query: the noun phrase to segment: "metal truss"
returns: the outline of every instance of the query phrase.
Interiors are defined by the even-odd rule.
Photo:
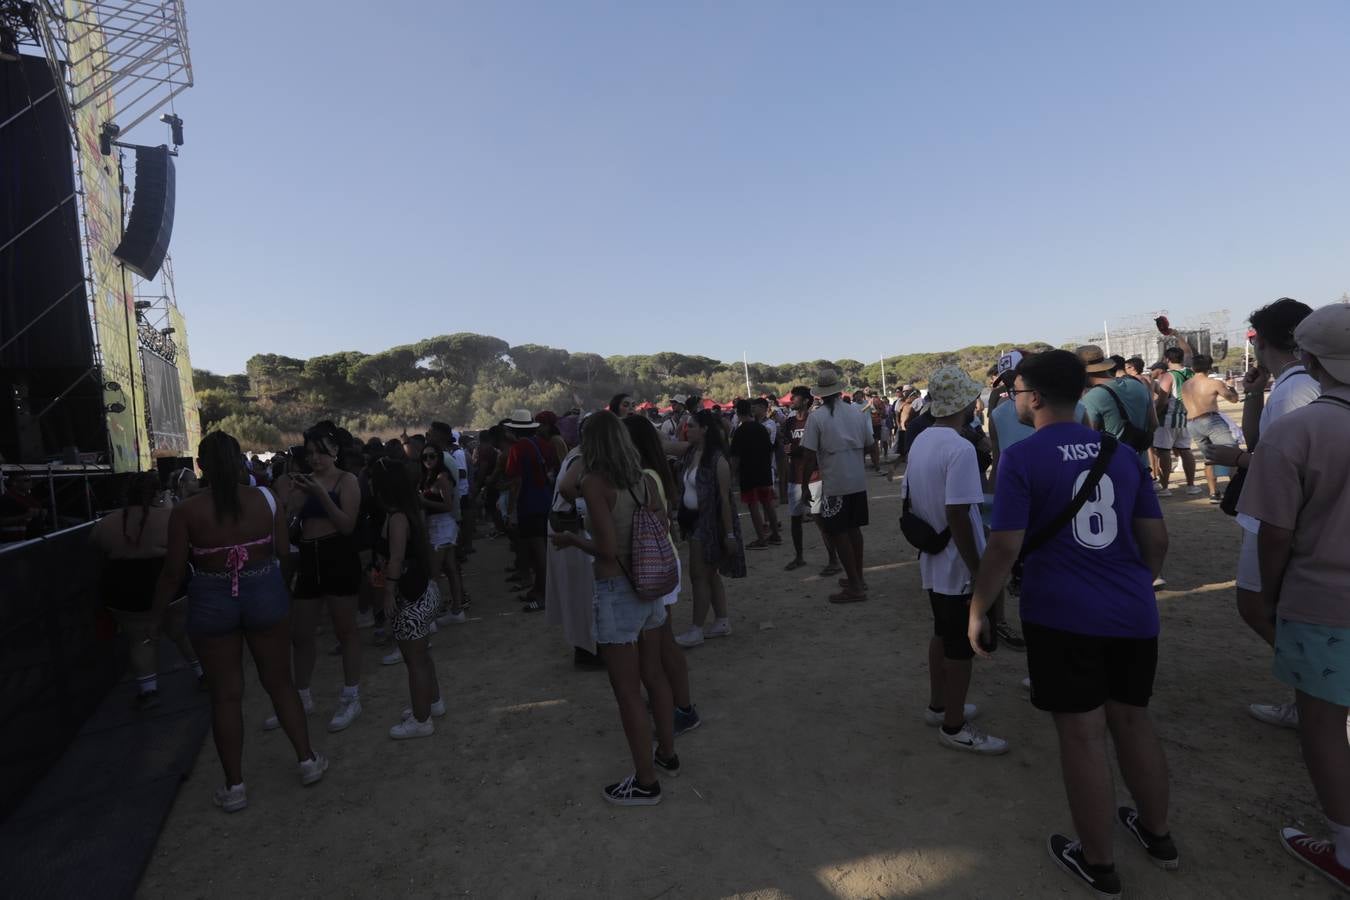
[[[112,103],[118,114],[121,138],[194,84],[183,0],[39,0],[37,37],[50,63],[64,67],[66,75],[57,81],[68,81],[67,116],[74,128],[73,111],[89,104]],[[74,74],[78,70],[83,74],[77,79]]]

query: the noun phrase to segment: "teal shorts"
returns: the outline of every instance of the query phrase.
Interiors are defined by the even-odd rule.
[[[1340,706],[1350,706],[1350,629],[1329,627],[1279,618],[1277,622],[1274,662],[1274,674],[1280,681],[1315,698]]]

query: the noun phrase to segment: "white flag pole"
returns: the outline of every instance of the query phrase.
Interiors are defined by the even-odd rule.
[[[882,393],[883,399],[886,395],[886,378],[884,356],[884,354],[880,356],[881,370],[881,381]]]
[[[751,393],[751,383],[748,368],[748,358],[746,352],[743,350],[743,362],[746,387],[746,396],[749,400]]]
[[[1105,353],[1106,357],[1111,355],[1111,348],[1109,335],[1109,331],[1107,325],[1107,321],[1104,320],[1103,327],[1104,335]]]

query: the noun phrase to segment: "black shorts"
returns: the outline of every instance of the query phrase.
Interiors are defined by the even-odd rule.
[[[520,514],[518,524],[518,535],[520,539],[548,539],[548,512],[539,513]]]
[[[354,596],[358,594],[362,580],[362,567],[355,541],[349,535],[331,534],[314,540],[302,539],[299,543],[299,548],[295,596],[301,598]]]
[[[969,606],[973,595],[948,595],[929,590],[929,595],[934,621],[934,635],[942,640],[944,658],[951,660],[971,660],[975,655],[968,638]]]
[[[1157,638],[1139,639],[1082,635],[1042,626],[1024,620],[1022,624],[1032,688],[1031,699],[1035,708],[1054,713],[1087,713],[1109,701],[1145,708],[1151,696],[1157,663]]]
[[[869,524],[868,500],[866,490],[851,494],[840,496],[826,496],[823,502],[820,523],[827,534],[838,534],[854,528],[859,528]]]

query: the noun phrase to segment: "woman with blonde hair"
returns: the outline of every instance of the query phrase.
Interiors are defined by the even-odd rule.
[[[634,765],[634,774],[603,789],[606,801],[619,805],[653,805],[661,801],[661,789],[655,773],[658,767],[674,775],[680,769],[672,732],[673,704],[670,686],[661,663],[661,626],[666,619],[662,601],[641,599],[630,579],[633,518],[639,507],[664,516],[665,511],[655,479],[643,473],[640,457],[620,419],[606,410],[589,417],[582,432],[582,462],[586,470],[575,490],[585,500],[587,533],[566,531],[552,535],[555,548],[577,547],[595,558],[594,623],[595,641],[608,672]],[[652,749],[652,724],[642,700],[641,688],[645,685],[651,701],[651,712],[657,724],[658,747]]]

